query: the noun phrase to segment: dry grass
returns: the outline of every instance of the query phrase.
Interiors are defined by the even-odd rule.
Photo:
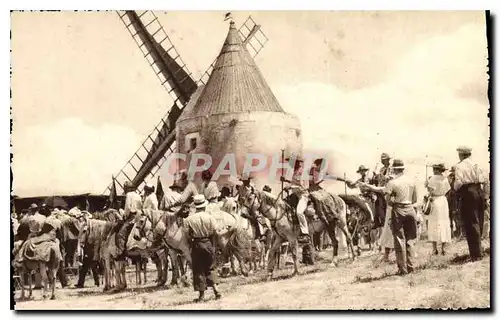
[[[215,301],[211,291],[207,292],[208,301],[198,304],[191,303],[197,294],[190,288],[173,288],[169,290],[160,290],[149,287],[134,288],[119,294],[103,294],[99,288],[73,289],[57,290],[58,301],[40,301],[40,291],[35,291],[35,300],[19,303],[15,309],[130,309],[147,310],[170,309],[205,309],[220,310],[251,309],[255,310],[324,309],[346,310],[351,309],[410,309],[414,308],[451,309],[475,307],[482,308],[490,308],[490,260],[488,255],[480,262],[468,262],[466,258],[467,244],[463,241],[451,245],[446,256],[432,256],[430,245],[424,242],[419,243],[417,247],[416,271],[412,274],[402,277],[395,275],[397,268],[394,262],[382,263],[379,256],[363,256],[353,263],[343,260],[337,268],[329,267],[331,249],[320,253],[318,263],[313,266],[301,266],[300,275],[295,278],[289,278],[291,267],[275,272],[275,281],[265,282],[265,273],[260,272],[247,278],[235,277],[220,280],[223,299]],[[153,271],[148,280],[154,280]],[[90,278],[87,285],[92,286]],[[129,278],[134,282],[132,273]]]

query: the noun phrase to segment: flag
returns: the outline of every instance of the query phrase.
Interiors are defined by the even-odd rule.
[[[112,181],[109,198],[109,208],[115,208],[117,198],[117,194],[116,190],[115,179],[113,175],[112,177]]]
[[[156,195],[157,199],[159,202],[163,199],[164,195],[164,191],[163,190],[161,181],[159,175],[157,180]]]
[[[227,12],[224,16],[224,21],[230,20],[230,19],[232,20],[233,18],[231,12]]]

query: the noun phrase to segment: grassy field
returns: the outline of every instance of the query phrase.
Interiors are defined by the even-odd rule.
[[[129,290],[118,294],[103,294],[100,288],[93,287],[93,280],[87,279],[88,289],[60,289],[56,291],[57,301],[41,300],[41,291],[34,291],[34,300],[18,303],[15,309],[130,309],[147,310],[170,309],[202,309],[223,310],[246,309],[288,310],[293,309],[333,309],[337,310],[362,309],[411,309],[415,308],[452,309],[473,307],[490,308],[490,265],[489,248],[484,259],[478,262],[470,262],[467,258],[467,246],[465,241],[456,242],[450,245],[446,256],[431,256],[430,244],[422,241],[417,245],[416,272],[403,277],[395,275],[397,269],[393,253],[391,263],[382,263],[379,255],[363,255],[354,262],[343,260],[337,268],[330,266],[331,249],[320,252],[316,266],[301,266],[299,275],[294,278],[288,278],[292,271],[289,265],[275,273],[275,280],[266,283],[264,271],[259,272],[246,278],[240,276],[221,279],[221,291],[224,297],[220,300],[213,300],[213,295],[211,291],[206,292],[208,301],[197,304],[191,302],[198,295],[190,288],[157,289],[150,283],[141,287],[135,287],[134,273],[130,273]],[[148,279],[154,280],[153,270]]]

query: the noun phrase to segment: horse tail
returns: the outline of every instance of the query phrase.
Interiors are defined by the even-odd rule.
[[[251,238],[244,229],[237,228],[232,234],[228,240],[227,248],[227,252],[226,252],[229,256],[234,255],[239,255],[245,259],[249,258],[248,256],[251,249]]]

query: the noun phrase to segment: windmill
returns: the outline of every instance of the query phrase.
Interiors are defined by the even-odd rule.
[[[184,109],[192,99],[193,95],[199,94],[208,80],[215,64],[216,59],[196,81],[160,23],[154,12],[150,11],[117,11],[118,15],[162,85],[167,91],[173,100],[173,104],[165,115],[161,119],[137,150],[115,176],[116,188],[123,190],[124,181],[131,181],[133,186],[142,191],[146,180],[153,177],[161,168],[170,154],[174,152],[174,147],[176,135],[176,123]],[[257,56],[268,40],[258,24],[249,16],[238,30],[239,34],[252,57]],[[226,14],[224,20],[229,20],[233,23],[231,15]],[[112,185],[110,184],[103,193],[111,192]]]

